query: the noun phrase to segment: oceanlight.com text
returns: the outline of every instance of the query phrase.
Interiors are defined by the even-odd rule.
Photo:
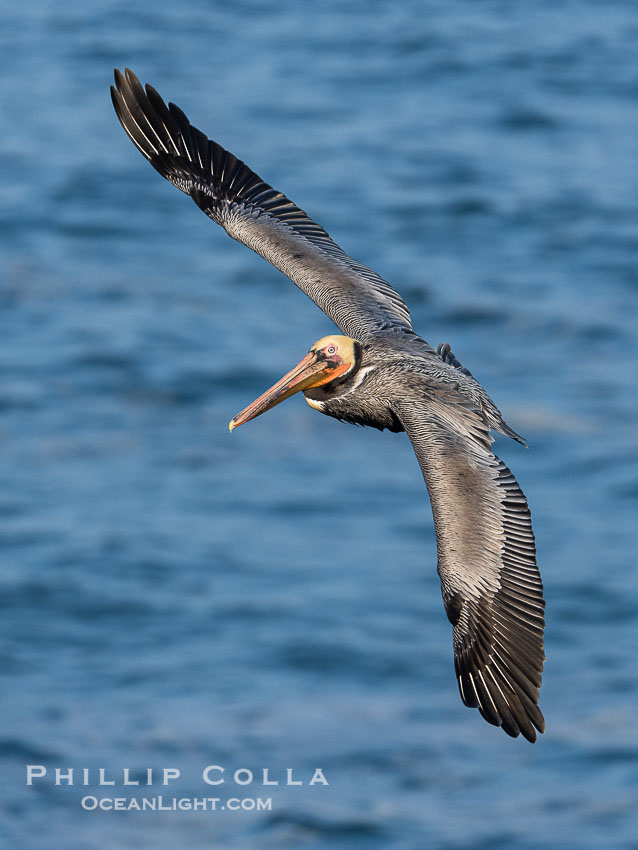
[[[272,798],[255,798],[251,797],[222,799],[213,797],[165,797],[161,795],[145,797],[104,797],[100,798],[88,794],[81,799],[81,807],[88,811],[162,811],[166,812],[183,811],[206,811],[210,812],[231,811],[272,811]]]

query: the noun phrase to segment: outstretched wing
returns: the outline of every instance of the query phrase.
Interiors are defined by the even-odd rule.
[[[536,563],[534,538],[527,501],[510,470],[492,453],[489,428],[481,411],[452,388],[435,385],[428,387],[425,400],[398,403],[392,406],[410,437],[428,489],[432,505],[438,549],[438,567],[446,613],[453,626],[454,658],[461,696],[466,706],[477,707],[484,718],[515,738],[520,733],[531,742],[536,741],[536,730],[544,731],[544,718],[538,706],[543,661],[544,604],[541,577]]]
[[[128,68],[124,75],[115,70],[116,87],[111,87],[113,103],[122,126],[133,142],[159,173],[192,198],[199,207],[233,237],[258,253],[286,275],[331,318],[343,333],[361,341],[381,331],[397,328],[408,333],[412,330],[409,312],[404,302],[391,286],[374,272],[351,258],[331,240],[327,232],[287,198],[267,184],[241,161],[191,125],[182,111],[172,103],[167,106],[157,92],[149,85],[144,89],[135,75]]]

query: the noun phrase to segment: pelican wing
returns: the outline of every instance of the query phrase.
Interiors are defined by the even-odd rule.
[[[544,718],[538,706],[543,660],[544,604],[540,574],[535,560],[535,543],[527,501],[510,470],[492,453],[489,427],[481,410],[453,387],[434,384],[426,387],[425,398],[414,403],[400,402],[392,406],[412,441],[431,500],[437,541],[438,565],[445,611],[453,626],[454,664],[464,704],[478,708],[483,717],[515,738],[520,733],[533,743],[537,730],[544,732]]]
[[[285,274],[331,318],[343,333],[359,340],[389,329],[411,332],[409,311],[401,298],[389,284],[370,269],[352,259],[302,210],[266,183],[240,160],[192,126],[182,111],[170,102],[168,106],[149,84],[144,89],[135,75],[127,69],[124,75],[115,70],[116,87],[111,87],[113,103],[120,122],[134,144],[159,173],[192,198],[199,207],[235,239],[244,243]]]

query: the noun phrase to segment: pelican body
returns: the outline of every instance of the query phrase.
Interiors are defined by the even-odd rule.
[[[462,701],[513,738],[521,734],[532,743],[545,726],[538,702],[543,664],[544,601],[528,504],[510,469],[491,451],[492,429],[525,444],[505,422],[496,405],[467,369],[463,368],[446,343],[434,348],[414,332],[407,306],[388,282],[349,256],[308,215],[229,152],[195,128],[177,106],[165,103],[152,86],[143,87],[132,71],[116,72],[112,97],[117,116],[134,145],[161,175],[189,196],[216,223],[282,271],[334,321],[341,333],[319,339],[292,370],[230,421],[231,431],[300,391],[314,410],[350,423],[409,434],[432,504],[444,608],[452,625],[455,668]]]

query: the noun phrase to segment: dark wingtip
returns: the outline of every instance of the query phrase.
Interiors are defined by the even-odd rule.
[[[145,86],[145,90],[148,96],[154,97],[163,102],[163,100],[155,88],[151,84],[147,83]]]
[[[127,85],[131,87],[139,86],[141,89],[141,85],[138,78],[130,68],[125,67],[123,73],[119,68],[114,68],[114,77],[117,90],[120,90]]]
[[[174,103],[169,101],[168,106],[171,113],[178,123],[184,126],[190,126],[190,122],[188,118],[181,108]]]
[[[118,87],[111,85],[110,88],[111,97],[113,106],[120,122],[124,127],[123,115],[125,111],[125,107],[123,95]]]
[[[125,76],[127,81],[130,85],[134,87],[136,86],[141,88],[141,84],[137,76],[127,67],[125,70]]]
[[[534,724],[540,734],[544,734],[546,729],[545,719],[539,708],[537,713],[540,715],[538,719],[534,718]]]

